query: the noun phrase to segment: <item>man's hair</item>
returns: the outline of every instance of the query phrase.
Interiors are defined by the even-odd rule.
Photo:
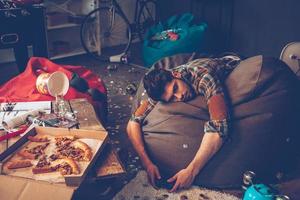
[[[173,76],[171,72],[167,70],[163,69],[154,69],[150,71],[144,76],[143,81],[144,87],[149,97],[156,101],[160,101],[162,100],[161,97],[163,94],[164,93],[166,84],[172,81],[173,80]]]

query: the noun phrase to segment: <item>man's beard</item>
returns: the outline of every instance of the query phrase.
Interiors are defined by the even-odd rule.
[[[193,86],[192,88],[189,84],[189,91],[187,95],[187,97],[186,95],[184,99],[185,103],[187,101],[189,101],[195,98],[196,96],[196,94],[193,88]]]

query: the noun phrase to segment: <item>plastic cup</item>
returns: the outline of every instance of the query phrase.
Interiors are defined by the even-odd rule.
[[[69,88],[69,82],[68,78],[64,73],[57,71],[58,72],[50,73],[43,73],[39,75],[36,81],[36,87],[39,93],[47,95],[51,95],[51,96],[55,97],[58,95],[64,96],[67,92]]]

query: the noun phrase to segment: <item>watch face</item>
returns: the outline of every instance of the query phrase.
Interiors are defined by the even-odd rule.
[[[280,57],[280,59],[286,63],[296,75],[300,76],[300,42],[293,42],[288,44],[282,49],[282,51]]]
[[[67,128],[71,128],[78,125],[80,123],[75,118],[71,120],[66,117],[62,118],[52,113],[50,114],[45,114],[40,117],[40,120],[44,122],[46,126],[54,127]]]

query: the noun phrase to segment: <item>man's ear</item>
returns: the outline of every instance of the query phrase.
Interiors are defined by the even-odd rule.
[[[181,78],[181,73],[174,71],[172,71],[172,73],[173,77],[177,78]]]

